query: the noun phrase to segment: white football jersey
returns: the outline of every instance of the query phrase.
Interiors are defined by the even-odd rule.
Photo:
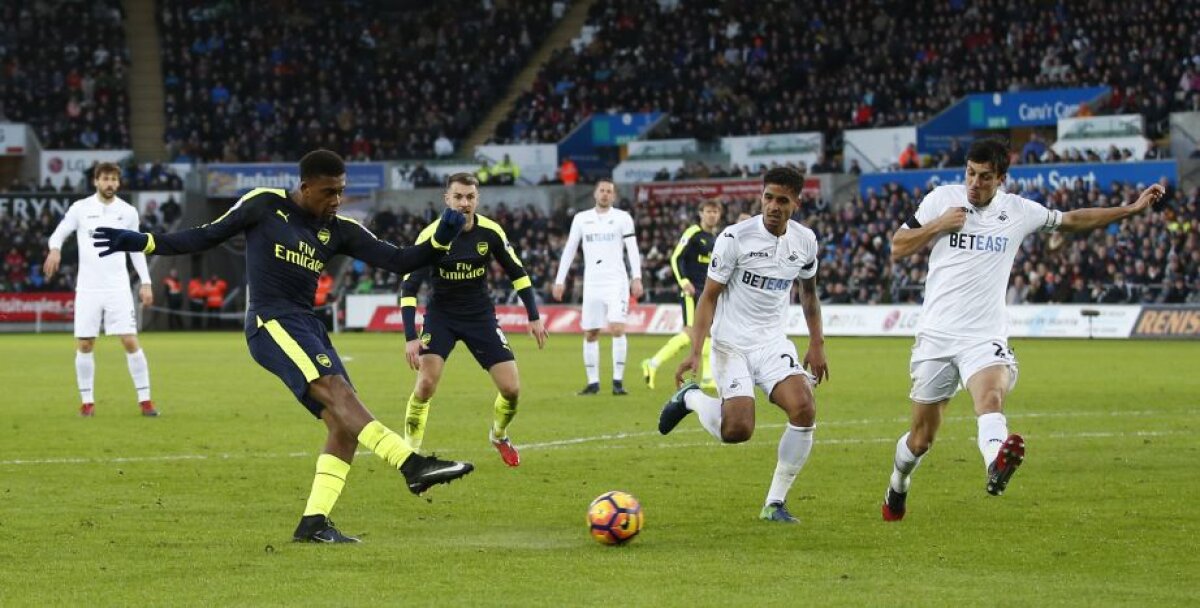
[[[743,351],[753,351],[785,334],[792,285],[797,280],[815,277],[818,267],[818,244],[813,231],[797,222],[789,220],[785,234],[777,238],[764,227],[763,216],[759,215],[724,229],[716,239],[707,277],[725,285],[717,303],[711,334],[713,341]]]
[[[631,278],[641,278],[640,257],[636,244],[633,218],[628,212],[612,207],[605,213],[601,214],[594,208],[579,212],[573,216],[569,235],[554,283],[559,284],[564,283],[579,244],[583,244],[584,266],[584,285],[626,284]],[[627,251],[630,259],[630,267],[627,273],[624,257]]]
[[[136,208],[116,196],[109,204],[102,203],[97,194],[74,202],[49,238],[49,248],[61,249],[64,241],[73,231],[76,235],[79,258],[79,264],[76,291],[129,290],[129,282],[125,252],[118,252],[101,258],[92,238],[93,231],[99,227],[110,227],[137,231],[139,227],[139,214]],[[150,278],[144,254],[136,252],[127,254],[133,260],[135,268],[143,285],[150,285]]]
[[[955,233],[943,233],[933,239],[925,288],[925,297],[917,333],[940,337],[974,339],[1006,338],[1008,331],[1005,297],[1008,280],[1018,249],[1026,236],[1039,231],[1048,232],[1057,229],[1063,219],[1061,213],[1014,194],[998,191],[987,208],[977,209],[968,202],[966,187],[962,185],[946,185],[934,189],[921,202],[915,214],[916,226],[910,219],[904,228],[917,228],[934,220],[950,208],[963,207],[969,211],[962,231]]]

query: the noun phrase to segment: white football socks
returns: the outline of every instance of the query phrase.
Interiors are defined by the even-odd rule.
[[[807,460],[813,444],[813,432],[815,427],[799,427],[787,424],[779,443],[777,464],[767,496],[766,505],[775,502],[781,503],[785,501],[788,493],[795,479]]]
[[[999,412],[980,415],[977,419],[978,431],[977,436],[978,446],[984,461],[985,468],[995,460],[1008,434],[1005,414]]]
[[[920,463],[923,456],[917,456],[913,454],[906,444],[910,433],[905,433],[898,441],[895,448],[894,469],[890,480],[890,484],[893,491],[906,494],[910,485],[910,476]]]
[[[85,353],[77,351],[75,361],[78,388],[79,388],[81,396],[81,403],[94,403],[94,378],[95,372],[94,353]]]
[[[599,340],[590,342],[585,339],[583,346],[583,357],[588,384],[598,384],[599,380]]]
[[[127,365],[136,390],[139,402],[150,400],[150,387],[148,363],[143,350],[141,349],[133,353],[127,353]]]
[[[716,398],[708,396],[702,390],[694,389],[684,394],[684,402],[687,409],[696,413],[702,427],[719,440],[723,441],[721,430],[722,422],[722,401]]]
[[[613,377],[614,383],[619,383],[623,381],[623,377],[626,360],[627,350],[627,338],[623,335],[621,336],[612,338],[612,347]]]

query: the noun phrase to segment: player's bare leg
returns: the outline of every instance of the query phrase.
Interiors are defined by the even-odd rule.
[[[627,339],[625,335],[625,323],[611,323],[609,327],[612,335],[612,350],[613,378],[612,391],[614,395],[625,395],[629,393],[623,388],[623,376],[627,354]]]
[[[150,392],[150,384],[148,362],[135,334],[120,335],[122,345],[126,352],[128,369],[132,379],[137,394],[141,415],[149,417],[157,417],[159,413],[152,403]]]
[[[583,348],[583,356],[587,382],[586,387],[576,394],[580,395],[591,395],[598,394],[599,390],[599,329],[585,330]]]
[[[1007,365],[993,365],[982,369],[971,376],[966,385],[973,399],[978,427],[978,445],[986,467],[988,477],[986,487],[987,493],[998,496],[1003,494],[1010,479],[1024,460],[1025,450],[1024,439],[1018,434],[1009,434],[1003,409],[1012,380],[1013,370]]]
[[[492,444],[497,450],[505,464],[515,468],[520,462],[519,453],[509,439],[507,429],[517,411],[520,387],[518,369],[515,361],[505,361],[491,366],[489,372],[498,391],[494,404],[494,418],[489,437]]]
[[[420,356],[420,366],[416,383],[406,405],[404,437],[414,451],[420,451],[422,444],[431,400],[435,394],[444,370],[445,360],[440,355],[429,353]]]
[[[912,403],[912,419],[910,430],[897,441],[894,456],[894,467],[882,507],[882,513],[884,521],[898,521],[904,517],[906,510],[906,501],[911,475],[933,444],[949,400],[944,400],[934,403]]]
[[[815,398],[808,378],[803,375],[792,375],[777,384],[771,392],[770,399],[788,415],[788,423],[779,442],[777,464],[760,519],[785,523],[798,523],[797,519],[789,513],[785,505],[788,492],[807,460],[812,448],[815,423]]]
[[[81,400],[80,415],[84,417],[94,417],[94,379],[95,375],[94,350],[95,338],[77,338],[77,348],[75,360],[77,383],[80,392]]]

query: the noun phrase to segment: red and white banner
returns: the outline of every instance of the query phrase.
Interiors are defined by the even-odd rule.
[[[553,333],[582,333],[579,323],[581,317],[579,307],[566,305],[551,305],[538,308],[540,315],[548,332]],[[660,316],[670,316],[669,309],[679,306],[670,307],[650,305],[631,306],[627,317],[626,326],[628,333],[675,333],[678,329],[664,329],[655,332],[651,328]],[[363,328],[368,331],[403,331],[404,327],[400,306],[382,305],[376,307],[369,321]],[[509,306],[496,306],[496,317],[502,330],[508,333],[524,333],[528,326],[527,314],[523,306]],[[419,327],[423,322],[424,306],[418,306],[416,322]]]
[[[1129,338],[1142,308],[1137,306],[1101,305],[1023,305],[1007,307],[1010,337],[1105,338]],[[914,336],[921,312],[919,305],[826,305],[822,307],[823,329],[826,336]],[[357,315],[347,315],[346,327],[350,329],[364,328],[369,331],[403,331],[403,324],[399,307],[394,304],[395,296],[350,296],[364,299],[362,303],[348,302],[348,310],[360,309]],[[626,325],[627,333],[668,335],[682,331],[682,313],[678,304],[649,304],[630,307]],[[549,333],[582,334],[579,324],[581,314],[578,305],[547,305],[539,309]],[[522,306],[498,306],[496,312],[501,328],[507,332],[525,332],[527,328],[526,312]],[[807,336],[808,330],[801,306],[793,305],[788,308],[784,321],[784,332],[791,336]],[[421,324],[423,308],[419,307],[417,323]]]
[[[26,323],[38,321],[40,311],[40,320],[44,322],[52,322],[71,321],[74,317],[74,306],[75,294],[71,292],[41,292],[37,293],[0,293],[0,323]]]
[[[762,194],[762,179],[749,179],[745,180],[677,182],[664,182],[639,184],[636,188],[635,199],[638,203],[672,200],[735,199],[756,199]],[[813,196],[821,196],[821,180],[817,177],[806,177],[802,193]]]

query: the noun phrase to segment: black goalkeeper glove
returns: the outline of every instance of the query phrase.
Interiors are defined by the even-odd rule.
[[[104,249],[98,254],[102,257],[119,252],[146,252],[147,246],[151,239],[150,235],[135,231],[106,227],[99,227],[94,230],[93,236],[94,246]]]
[[[464,214],[456,210],[447,207],[443,212],[432,239],[434,247],[441,249],[448,249],[451,243],[459,234],[465,225],[467,217]]]

